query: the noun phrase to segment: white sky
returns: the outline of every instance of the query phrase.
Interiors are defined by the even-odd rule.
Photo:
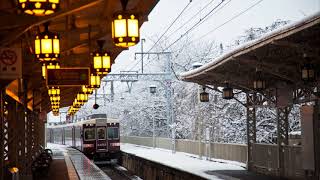
[[[285,20],[290,20],[291,22],[295,22],[307,16],[311,15],[320,11],[320,0],[263,0],[260,3],[245,13],[219,28],[195,43],[202,41],[202,42],[211,41],[213,40],[219,43],[228,44],[232,42],[242,35],[246,29],[253,27],[264,27],[270,25],[278,19]],[[144,51],[147,51],[153,44],[152,40],[156,40],[167,28],[189,2],[189,0],[160,0],[148,17],[149,21],[144,23],[141,28],[141,38],[145,38]],[[191,40],[197,39],[212,30],[224,23],[242,11],[243,11],[261,0],[224,0],[220,7],[226,4],[224,7],[217,11],[213,11],[213,15],[206,21],[189,33],[188,36]],[[141,46],[139,44],[126,51],[124,51],[117,57],[116,62],[112,67],[112,73],[116,73],[120,71],[136,70],[140,70],[140,62],[137,66],[133,66],[140,60],[139,55],[135,61],[134,58],[134,52],[141,52]],[[212,0],[193,0],[186,10],[174,25],[170,29],[166,35],[169,35],[173,32],[201,9],[208,4]],[[220,0],[215,0],[184,26],[168,39],[169,44],[178,38],[197,22],[214,7],[222,1]],[[50,113],[48,122],[59,121],[60,117],[54,117]]]

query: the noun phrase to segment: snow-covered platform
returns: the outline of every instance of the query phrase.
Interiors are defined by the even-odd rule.
[[[257,180],[255,179],[264,180],[274,180],[275,178],[262,175],[259,175],[246,171],[245,164],[240,162],[217,159],[212,158],[209,160],[205,160],[205,156],[202,160],[197,155],[180,152],[172,153],[172,151],[164,149],[142,146],[133,144],[121,143],[121,150],[126,153],[132,154],[139,157],[161,164],[182,171],[187,172],[206,179],[219,180]]]
[[[48,143],[46,148],[52,149],[54,158],[64,158],[67,167],[69,179],[72,180],[79,180],[77,179],[84,180],[111,180],[111,178],[104,173],[104,172],[92,162],[83,154],[79,151],[75,149],[67,147],[68,146],[55,144]]]

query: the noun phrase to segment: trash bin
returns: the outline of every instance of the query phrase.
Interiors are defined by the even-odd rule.
[[[7,170],[9,170],[11,178],[11,180],[19,180],[19,169],[16,167],[11,167]]]

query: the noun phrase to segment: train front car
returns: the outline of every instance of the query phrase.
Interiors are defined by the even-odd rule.
[[[97,136],[96,141],[96,152],[93,158],[94,162],[97,164],[113,163],[117,163],[119,161],[120,155],[120,145],[119,128],[119,124],[118,120],[111,119],[107,118],[105,122],[104,119],[96,119],[96,132]]]

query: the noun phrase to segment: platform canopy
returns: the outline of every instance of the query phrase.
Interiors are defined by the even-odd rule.
[[[256,40],[247,43],[223,55],[200,67],[181,74],[182,80],[197,83],[203,85],[212,85],[216,87],[221,87],[225,86],[224,82],[229,82],[232,87],[247,92],[254,92],[253,82],[256,78],[256,68],[261,69],[261,77],[266,80],[266,88],[269,89],[281,88],[285,86],[294,89],[308,86],[311,87],[319,87],[320,57],[320,12],[296,23],[288,25],[276,31],[271,32]],[[317,81],[310,83],[305,83],[301,78],[301,68],[307,60],[313,65],[318,74]]]
[[[50,31],[59,33],[60,37],[60,48],[61,52],[60,67],[90,67],[91,60],[89,54],[98,48],[95,40],[102,39],[106,41],[104,48],[111,52],[114,60],[125,48],[116,47],[112,42],[111,29],[111,23],[114,13],[122,10],[121,0],[60,0],[60,10],[55,13],[48,16],[44,16],[38,17],[25,14],[18,10],[17,1],[11,0],[0,0],[0,43],[1,47],[15,47],[22,48],[23,60],[23,79],[27,80],[28,86],[28,96],[30,106],[33,103],[34,108],[44,110],[50,112],[51,108],[46,84],[41,75],[41,63],[35,60],[34,51],[34,43],[35,35],[44,29],[43,23],[50,22],[49,29]],[[148,20],[148,16],[159,0],[129,0],[125,10],[139,14],[139,27]],[[60,107],[70,106],[81,88],[69,87],[67,88],[61,88],[61,98]],[[15,80],[7,87],[11,92],[10,96],[18,96],[19,81]],[[88,35],[90,31],[91,36]]]

